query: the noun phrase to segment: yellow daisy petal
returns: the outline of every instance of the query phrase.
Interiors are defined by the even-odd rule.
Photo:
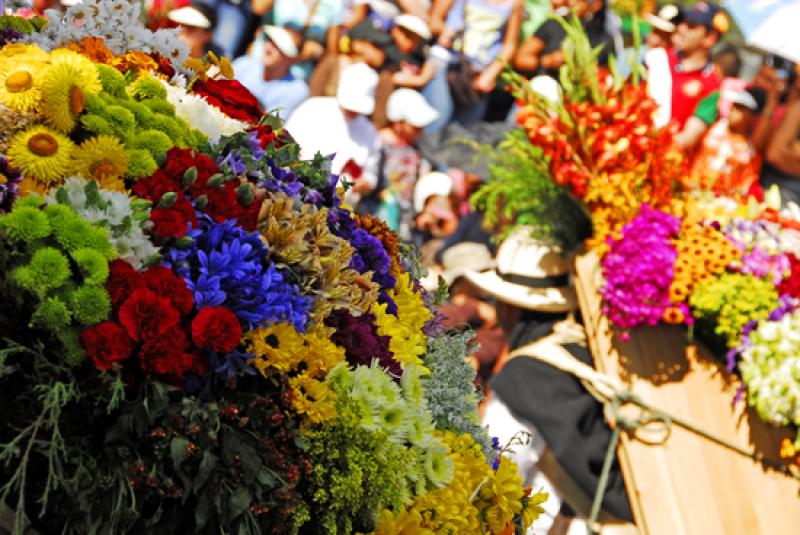
[[[62,132],[69,133],[76,125],[76,116],[83,112],[86,95],[96,95],[101,91],[101,85],[98,73],[94,64],[88,59],[75,52],[63,49],[59,49],[51,54],[52,64],[44,75],[42,82],[42,111],[48,124]]]
[[[42,125],[36,125],[16,134],[9,144],[8,157],[11,164],[19,168],[23,174],[36,179],[40,182],[51,186],[61,182],[66,177],[70,175],[73,167],[72,154],[75,149],[73,142],[65,136]]]
[[[128,156],[122,143],[116,137],[105,135],[99,135],[83,142],[74,152],[75,171],[87,179],[97,180],[102,186],[103,182],[113,185],[118,179],[124,175],[128,168]]]

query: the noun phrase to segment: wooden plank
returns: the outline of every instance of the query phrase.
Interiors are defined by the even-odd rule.
[[[653,445],[623,433],[618,454],[638,529],[645,535],[688,535],[771,534],[796,532],[800,523],[800,481],[762,465],[680,427],[674,425],[666,439]],[[682,329],[670,326],[637,329],[625,343],[615,336],[601,310],[601,300],[598,290],[602,280],[597,257],[590,253],[576,259],[576,289],[592,353],[598,370],[620,378],[627,387],[649,403],[676,416],[680,416],[734,444],[778,461],[782,439],[793,438],[793,430],[768,425],[743,403],[732,404],[740,382],[702,347],[696,356],[685,355],[686,335]]]

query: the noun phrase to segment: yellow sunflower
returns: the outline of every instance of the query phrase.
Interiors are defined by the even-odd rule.
[[[7,156],[11,164],[18,168],[28,177],[34,178],[45,185],[54,185],[58,183],[71,173],[73,162],[71,156],[76,147],[69,138],[43,125],[36,125],[17,133],[10,142]]]
[[[85,141],[74,151],[73,156],[75,163],[75,171],[87,179],[95,179],[104,189],[124,190],[124,184],[119,180],[128,169],[128,156],[123,145],[117,138],[107,135],[99,135]]]
[[[42,65],[34,62],[14,63],[8,61],[0,71],[0,103],[15,111],[25,113],[33,111],[37,108],[41,99]]]
[[[48,124],[61,132],[68,133],[76,126],[75,117],[83,111],[85,103],[85,95],[97,95],[102,88],[96,68],[92,61],[73,51],[62,49],[57,49],[51,55],[52,64],[42,78],[42,111]]]

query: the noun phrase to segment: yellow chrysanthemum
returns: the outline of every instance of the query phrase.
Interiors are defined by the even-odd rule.
[[[32,62],[14,63],[8,62],[0,72],[0,102],[11,109],[20,112],[30,112],[37,108],[41,100],[42,65]]]
[[[398,312],[396,316],[386,311],[386,304],[374,303],[371,312],[375,315],[379,334],[383,336],[390,336],[390,349],[396,359],[405,365],[416,364],[422,365],[419,357],[425,353],[427,338],[422,329],[432,317],[431,313],[426,307],[420,294],[414,292],[409,273],[404,273],[397,277],[395,289],[388,293],[396,304]]]
[[[522,480],[518,472],[516,464],[505,457],[500,457],[499,466],[492,478],[491,483],[487,485],[491,498],[491,504],[486,513],[486,518],[492,532],[497,533],[502,532],[514,518],[514,516],[522,511],[522,505],[521,500],[523,496]]]
[[[0,69],[5,69],[9,64],[32,63],[45,64],[49,59],[48,54],[42,49],[37,46],[32,44],[14,43],[10,43],[0,49]]]
[[[75,149],[73,142],[65,136],[42,125],[36,125],[21,132],[17,133],[10,142],[7,156],[11,164],[20,169],[24,175],[36,179],[40,182],[51,186],[61,182],[66,177],[70,175],[73,167],[72,155]]]
[[[101,85],[95,65],[92,61],[73,51],[64,49],[58,49],[51,54],[51,66],[44,75],[42,81],[42,111],[49,125],[65,133],[69,133],[76,125],[76,118],[84,109],[86,95],[97,95],[101,89]]]
[[[272,372],[289,373],[304,365],[304,373],[310,377],[324,377],[326,373],[345,359],[345,350],[331,342],[329,332],[323,329],[315,329],[303,334],[297,332],[291,324],[281,323],[248,332],[244,338],[248,351],[257,356],[250,362],[266,377]]]
[[[128,169],[128,156],[122,143],[116,137],[105,135],[99,135],[83,142],[74,152],[75,170],[85,178],[95,180],[102,185],[113,185],[117,183],[124,185],[119,180]]]
[[[423,519],[419,511],[413,510],[403,510],[396,517],[389,510],[384,510],[381,515],[376,530],[370,535],[435,535],[435,532],[422,526]]]

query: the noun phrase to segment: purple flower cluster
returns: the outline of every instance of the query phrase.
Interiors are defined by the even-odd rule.
[[[769,278],[776,286],[783,280],[787,272],[791,271],[791,264],[788,255],[780,251],[780,238],[777,232],[771,229],[766,221],[753,221],[745,219],[736,219],[725,228],[724,233],[742,254],[741,264],[737,270],[744,274],[751,274],[759,278]]]
[[[4,46],[9,43],[18,41],[25,37],[23,33],[13,29],[9,28],[0,28],[0,47]]]
[[[16,169],[10,166],[5,156],[0,155],[0,212],[5,212],[10,210],[14,201],[18,196],[18,185],[21,180],[21,173]]]
[[[369,366],[373,359],[378,359],[379,364],[393,377],[398,378],[402,375],[402,368],[400,362],[395,359],[389,348],[390,337],[378,335],[374,314],[368,313],[355,317],[345,311],[337,310],[326,319],[325,324],[336,330],[330,339],[336,344],[345,349],[347,361],[354,366],[363,365]]]
[[[642,324],[655,325],[661,320],[666,310],[673,305],[669,296],[669,289],[673,281],[674,269],[677,252],[670,240],[679,233],[680,221],[677,217],[643,205],[639,215],[622,229],[622,238],[615,240],[609,239],[610,250],[602,261],[602,270],[606,283],[601,291],[604,301],[603,311],[615,325],[626,331]]]

